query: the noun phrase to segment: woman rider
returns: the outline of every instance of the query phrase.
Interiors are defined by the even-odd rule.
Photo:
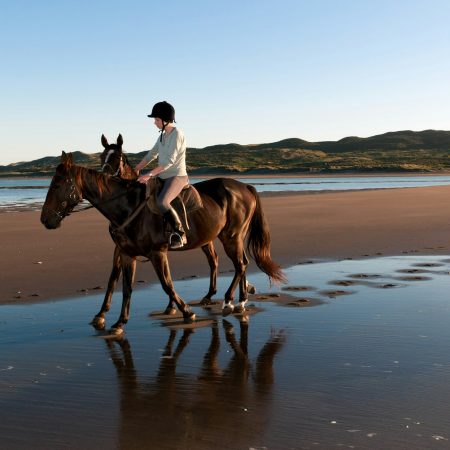
[[[136,165],[135,169],[138,174],[142,169],[156,158],[158,158],[158,165],[147,174],[141,175],[138,179],[139,182],[146,184],[150,177],[157,176],[163,180],[163,187],[157,198],[157,204],[164,218],[174,230],[169,239],[169,244],[170,248],[175,249],[184,246],[187,242],[184,229],[177,213],[171,205],[172,200],[176,198],[181,191],[189,182],[186,169],[186,145],[183,131],[174,125],[175,119],[175,108],[164,100],[155,104],[149,117],[154,119],[154,123],[159,130],[161,134],[153,147],[146,155],[141,162]]]

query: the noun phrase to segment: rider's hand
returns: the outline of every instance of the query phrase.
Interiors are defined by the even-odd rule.
[[[149,179],[153,176],[151,173],[147,173],[149,174],[142,175],[138,177],[137,181],[139,181],[141,183],[146,184]]]
[[[147,173],[146,175],[142,175],[138,177],[137,181],[139,181],[141,183],[146,184],[148,180],[150,177]]]

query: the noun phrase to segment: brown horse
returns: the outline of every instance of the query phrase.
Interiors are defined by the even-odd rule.
[[[103,134],[101,138],[101,142],[104,149],[100,156],[101,166],[101,172],[119,177],[126,180],[137,180],[138,176],[129,162],[127,156],[122,150],[123,142],[123,138],[120,133],[115,143],[109,143]],[[121,273],[120,254],[120,250],[116,245],[113,258],[113,265],[109,279],[102,307],[95,320],[96,327],[101,327],[104,320],[104,314],[109,311],[111,304],[113,292]],[[207,305],[211,303],[211,298],[216,294],[217,290],[218,257],[212,241],[201,247],[207,258],[210,269],[210,278],[209,289],[201,302],[202,305]],[[167,314],[175,314],[176,310],[174,302],[170,301],[164,313]],[[254,287],[249,285],[249,293],[254,293]]]
[[[118,179],[74,164],[71,155],[64,152],[51,182],[41,214],[41,221],[48,230],[57,228],[74,207],[85,198],[109,220],[111,236],[119,249],[123,278],[123,298],[121,312],[118,320],[112,327],[112,332],[121,333],[129,317],[129,310],[137,256],[143,256],[150,259],[165,292],[182,313],[185,320],[193,320],[195,315],[174,289],[167,256],[168,245],[162,216],[153,212],[153,208],[142,206],[145,201],[154,202],[155,180],[151,180],[147,186],[149,194],[146,198],[146,188],[140,183]],[[201,196],[204,207],[191,212],[189,216],[188,244],[180,250],[187,250],[204,246],[216,237],[220,239],[235,268],[235,274],[225,296],[223,308],[224,315],[232,311],[235,288],[239,285],[239,310],[245,310],[245,304],[248,298],[246,276],[246,268],[249,262],[245,252],[245,238],[248,234],[247,247],[259,268],[274,282],[281,282],[286,279],[281,269],[270,257],[270,234],[256,190],[251,186],[232,179],[216,178],[195,184]]]

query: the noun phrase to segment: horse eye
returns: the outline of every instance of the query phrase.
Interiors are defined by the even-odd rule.
[[[64,207],[68,206],[67,205],[67,201],[64,201],[60,204]]]

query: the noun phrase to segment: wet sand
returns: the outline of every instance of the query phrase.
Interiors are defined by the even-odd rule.
[[[450,186],[386,190],[263,196],[263,206],[271,229],[273,258],[285,267],[288,285],[269,287],[267,277],[250,265],[250,279],[257,289],[244,313],[222,317],[220,303],[208,309],[197,306],[208,284],[208,268],[202,251],[171,253],[170,260],[178,294],[192,305],[198,320],[187,326],[179,316],[167,317],[160,314],[168,302],[148,263],[139,263],[130,316],[124,335],[118,338],[92,328],[88,323],[100,307],[111,264],[113,244],[108,235],[108,222],[92,209],[66,218],[59,230],[48,231],[39,223],[39,212],[0,213],[1,276],[0,291],[2,303],[0,321],[0,432],[5,449],[56,448],[111,449],[221,449],[356,448],[367,449],[406,448],[414,450],[447,448],[450,437],[447,424],[450,411],[449,307],[450,251]],[[220,271],[217,299],[221,299],[231,280],[231,266],[218,243]],[[107,319],[107,327],[116,321],[120,310],[119,291]]]
[[[363,258],[384,255],[421,254],[450,254],[450,186],[435,187],[299,194],[287,193],[262,196],[263,207],[271,229],[273,259],[284,267],[319,259]],[[84,295],[104,291],[110,271],[114,246],[109,236],[107,221],[94,209],[72,215],[64,220],[60,229],[48,231],[39,223],[39,212],[14,212],[0,214],[0,303],[20,303]],[[178,279],[208,276],[208,267],[201,249],[185,252],[171,252],[170,257],[173,279]],[[136,286],[158,281],[149,262],[140,262],[137,269]],[[219,269],[222,274],[232,270],[232,265],[224,253],[221,244],[217,241],[216,246],[219,256]],[[257,271],[255,264],[250,262],[249,273]]]
[[[264,274],[252,275],[259,292],[250,298],[248,314],[221,317],[220,311],[193,306],[203,327],[182,327],[178,318],[155,315],[166,303],[158,285],[148,285],[134,293],[131,315],[124,337],[115,338],[86,324],[101,302],[101,293],[64,301],[2,306],[0,325],[1,362],[0,367],[0,431],[3,447],[12,450],[61,448],[106,449],[303,449],[317,448],[404,449],[418,450],[449,448],[448,418],[450,413],[449,302],[450,257],[422,255],[300,264],[287,269],[288,286],[269,288]],[[200,298],[208,279],[179,280],[176,285],[180,295],[194,305]],[[219,279],[219,292],[224,292],[231,278],[228,274]],[[107,322],[115,321],[119,311],[119,302],[114,303]],[[403,279],[412,272],[414,279]]]

